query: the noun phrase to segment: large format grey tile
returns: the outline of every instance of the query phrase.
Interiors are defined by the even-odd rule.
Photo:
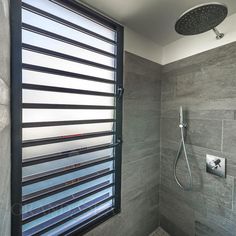
[[[185,233],[184,235],[194,235],[194,210],[182,201],[178,201],[175,197],[165,193],[161,192],[160,199],[161,216],[163,216],[171,222],[173,222],[175,226]],[[164,227],[163,226],[161,221],[161,227],[162,227],[169,233],[175,235],[174,233],[170,232]]]
[[[132,53],[126,51],[125,54],[125,72],[131,72],[137,74],[143,75],[150,76],[156,75],[158,79],[159,77],[160,79],[161,66],[158,64],[141,57],[138,56]]]
[[[149,101],[153,100],[156,101],[160,101],[161,89],[161,81],[158,79],[156,74],[149,76],[144,75],[136,74],[132,72],[127,72],[125,75],[125,89],[124,98],[127,99],[135,99]]]
[[[236,153],[236,121],[224,121],[223,126],[223,151],[227,153]]]
[[[218,120],[203,120],[197,119],[199,120],[192,119],[188,119],[190,120],[187,120],[188,125],[187,132],[187,137],[186,142],[193,145],[207,148],[221,151],[222,126],[222,122]]]
[[[192,236],[194,235],[190,235],[183,231],[181,227],[180,229],[181,226],[176,225],[176,222],[174,222],[169,219],[163,215],[161,213],[160,218],[160,224],[163,229],[168,233],[169,233],[170,236]]]
[[[207,218],[204,217],[198,214],[195,214],[195,228],[196,236],[234,236],[236,235],[234,229],[234,227],[232,230],[228,231],[225,227],[223,224],[223,226],[219,224],[219,222],[217,223],[213,220],[215,219],[214,215],[211,219]],[[221,223],[223,223],[222,221]]]
[[[155,140],[146,141],[144,142],[142,141],[129,144],[128,139],[126,143],[126,141],[123,142],[122,150],[123,154],[122,159],[123,164],[127,163],[128,162],[136,161],[145,158],[155,156],[159,159],[158,160],[160,159],[160,150],[159,141]]]
[[[195,70],[191,68],[198,68],[198,66],[204,66],[218,64],[218,63],[227,65],[231,59],[233,62],[236,57],[236,54],[235,49],[236,45],[235,41],[226,45],[195,55],[175,62],[171,63],[162,67],[162,73],[171,73],[169,72],[177,73],[177,72],[182,70],[186,70],[186,68],[190,67],[190,71]]]
[[[186,137],[186,142],[187,144],[191,144],[197,146],[203,147],[216,150],[221,150],[222,127],[222,122],[218,120],[202,120],[190,119],[185,122],[187,122]],[[170,118],[162,118],[161,121],[161,139],[165,140],[165,139],[174,141],[179,142],[181,137],[180,132],[180,130],[178,126],[179,124],[179,120],[175,118],[176,119]]]

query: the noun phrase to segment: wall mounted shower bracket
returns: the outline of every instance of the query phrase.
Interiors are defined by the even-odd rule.
[[[224,37],[224,33],[220,33],[217,29],[218,28],[213,28],[213,30],[216,35],[216,39],[218,39],[218,40],[223,38]]]

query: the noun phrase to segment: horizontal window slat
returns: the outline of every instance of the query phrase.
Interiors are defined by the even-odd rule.
[[[108,175],[114,173],[114,170],[111,170],[107,168],[88,175],[83,176],[79,178],[73,179],[69,181],[38,191],[33,193],[28,194],[22,197],[22,204],[25,205],[30,203],[41,199],[55,194],[71,188],[77,186],[78,186],[91,181]]]
[[[80,206],[66,212],[47,221],[40,224],[24,232],[23,233],[24,236],[31,235],[41,235],[62,224],[84,213],[113,199],[114,199],[114,196],[108,197],[108,194],[105,194]]]
[[[22,42],[22,47],[23,49],[31,51],[37,53],[43,54],[49,56],[58,58],[62,59],[79,63],[95,67],[107,70],[113,71],[116,69],[113,67],[107,66],[102,64],[90,61],[76,57],[61,53],[43,48],[27,44],[23,43]]]
[[[98,158],[94,160],[84,162],[61,168],[57,169],[53,169],[53,170],[29,176],[22,179],[22,185],[24,186],[28,185],[52,178],[77,171],[83,169],[100,164],[108,162],[114,160],[114,158],[112,157],[101,157],[103,158]]]
[[[61,18],[37,8],[25,3],[22,3],[22,8],[26,10],[30,11],[36,14],[47,18],[53,21],[61,24],[76,30],[82,32],[99,39],[114,45],[116,44],[116,42],[101,35],[87,29]]]
[[[66,3],[58,0],[54,1],[43,0],[39,1],[25,0],[22,1],[29,4],[31,4],[30,5],[60,17],[62,16],[68,21],[94,32],[112,40],[115,41],[116,33],[116,27],[108,21],[103,22],[99,22],[91,16],[91,12],[90,11],[87,15],[84,10],[82,11],[78,10],[78,6],[74,6],[78,4],[77,3],[73,6],[72,4],[67,1]],[[69,7],[67,4],[68,2],[70,5]],[[81,10],[81,5],[80,8]]]
[[[104,210],[99,212],[100,213],[95,214],[91,217],[89,217],[80,224],[79,225],[76,221],[72,226],[65,228],[61,228],[61,230],[57,233],[59,233],[58,236],[67,236],[71,234],[72,236],[75,232],[78,236],[78,234],[83,233],[83,227],[85,227],[89,225],[93,225],[92,226],[100,223],[104,221],[104,217],[106,219],[108,219],[116,214],[114,210],[114,207],[109,207]]]
[[[45,67],[41,66],[33,65],[25,63],[23,63],[22,66],[23,69],[40,72],[50,74],[65,76],[79,79],[83,79],[86,80],[99,82],[104,83],[115,84],[115,81],[113,80],[104,79],[97,77],[86,75],[81,74],[77,73],[71,72],[55,69]]]
[[[24,128],[34,128],[41,127],[56,126],[73,125],[88,124],[105,123],[115,122],[117,120],[113,119],[97,119],[93,120],[79,120],[63,121],[59,121],[41,122],[31,122],[23,123],[22,126]]]
[[[31,50],[27,50],[23,48],[22,51],[22,62],[28,64],[44,67],[47,67],[58,70],[62,70],[71,72],[85,75],[95,77],[99,77],[103,79],[112,80],[114,81],[116,72],[114,70],[110,70],[103,68],[90,65],[76,61],[70,60],[48,55],[43,53],[36,52]]]
[[[46,138],[34,140],[27,140],[22,142],[22,147],[28,147],[41,145],[52,144],[50,143],[66,142],[76,140],[92,138],[97,137],[99,137],[113,135],[116,133],[112,131],[105,131],[103,132],[97,132],[81,134],[75,134],[71,135],[54,137],[50,138]]]
[[[23,89],[34,90],[46,91],[55,92],[65,93],[80,94],[87,95],[104,96],[113,97],[116,95],[112,93],[100,92],[85,90],[76,89],[60,87],[49,86],[41,85],[29,84],[23,83],[22,86]]]
[[[118,143],[114,144],[108,143],[107,144],[99,145],[94,146],[85,148],[76,149],[68,151],[51,154],[47,155],[23,159],[22,164],[23,167],[39,164],[41,163],[53,161],[65,158],[83,154],[89,153],[102,150],[111,148],[116,146],[120,144]]]
[[[22,43],[43,48],[46,49],[57,52],[76,57],[87,60],[93,62],[112,67],[114,68],[116,64],[116,59],[113,57],[109,56],[81,47],[68,43],[40,34],[38,34],[32,31],[24,29],[22,29]],[[99,48],[99,50],[104,50],[105,52],[105,49],[101,48],[94,42],[94,44],[87,44],[85,39],[81,40],[72,38],[72,40],[78,41],[80,43],[86,44],[90,46],[91,47],[95,47]],[[56,34],[62,35],[64,36],[62,37],[67,37],[71,38],[71,36],[69,35],[63,35],[63,33],[62,32],[60,33],[58,28]],[[51,30],[49,29],[45,29],[49,31]],[[30,21],[28,23],[31,25]],[[38,26],[36,26],[40,28],[42,27]],[[32,24],[34,24],[33,21]],[[77,37],[79,37],[78,34]]]
[[[72,195],[68,196],[56,201],[39,208],[33,210],[23,214],[22,217],[22,223],[24,224],[28,223],[45,215],[62,208],[67,206],[73,203],[78,201],[95,194],[112,187],[114,186],[114,183],[109,183],[109,181],[107,181],[102,183],[91,187],[76,193]]]
[[[84,105],[80,105],[62,104],[50,104],[32,103],[23,103],[22,107],[25,109],[92,109],[97,110],[95,109],[104,110],[111,110],[115,109],[115,106],[102,106]]]
[[[76,78],[60,75],[51,74],[47,73],[23,69],[22,72],[22,82],[26,84],[43,85],[45,86],[60,87],[75,89],[85,90],[98,92],[115,93],[115,84],[101,82]]]
[[[77,41],[60,35],[34,26],[24,23],[22,23],[22,28],[29,31],[54,39],[58,40],[62,42],[66,43],[79,47],[95,52],[103,55],[106,56],[114,58],[116,56],[113,54],[98,48],[82,43]]]
[[[96,106],[114,106],[115,104],[115,97],[107,96],[93,95],[74,93],[65,93],[50,91],[41,90],[37,90],[23,89],[22,92],[22,103],[41,104],[54,104],[75,105],[83,105]],[[43,118],[43,114],[41,117],[43,121],[47,121],[46,116],[44,120]],[[96,116],[96,111],[93,117],[96,118],[100,118]],[[74,111],[74,112],[76,116],[78,115],[77,111]],[[80,113],[82,112],[80,108]],[[42,114],[43,112],[39,111]],[[28,117],[29,119],[32,117]],[[50,117],[53,118],[54,116]]]

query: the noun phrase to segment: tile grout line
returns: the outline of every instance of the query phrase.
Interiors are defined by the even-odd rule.
[[[221,138],[221,152],[223,152],[223,141],[224,127],[224,120],[222,120],[222,125]]]
[[[159,132],[160,138],[159,137],[160,141],[159,146],[160,146],[159,155],[160,155],[159,160],[160,158],[160,166],[159,183],[159,191],[158,189],[159,194],[158,198],[159,204],[159,227],[161,227],[161,199],[160,201],[161,197],[161,193],[162,177],[162,126],[161,128],[162,122],[162,84],[163,80],[162,75],[162,69],[160,72],[161,76],[160,89],[161,87],[160,95],[161,93],[160,100],[160,118],[159,122],[160,126]]]
[[[233,182],[232,193],[232,211],[234,211],[235,202],[233,201],[235,201],[234,196],[235,180],[235,178],[233,178]]]

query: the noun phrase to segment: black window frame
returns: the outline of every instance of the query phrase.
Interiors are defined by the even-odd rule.
[[[11,37],[11,116],[11,236],[22,236],[22,221],[21,217],[22,199],[22,46],[21,33],[22,29],[21,24],[21,10],[22,0],[10,0],[10,15]],[[82,229],[77,227],[70,229],[67,235],[81,235],[87,232],[116,214],[120,213],[121,207],[121,170],[122,148],[122,105],[123,101],[122,97],[123,89],[123,39],[124,31],[123,26],[117,23],[84,5],[74,0],[56,0],[57,2],[65,4],[72,9],[77,10],[90,18],[107,26],[113,29],[117,32],[117,49],[116,56],[117,60],[116,65],[116,93],[119,97],[116,101],[116,122],[115,122],[117,134],[115,137],[115,143],[119,143],[115,149],[115,206],[113,210],[107,214],[105,214],[101,217],[92,219]]]

